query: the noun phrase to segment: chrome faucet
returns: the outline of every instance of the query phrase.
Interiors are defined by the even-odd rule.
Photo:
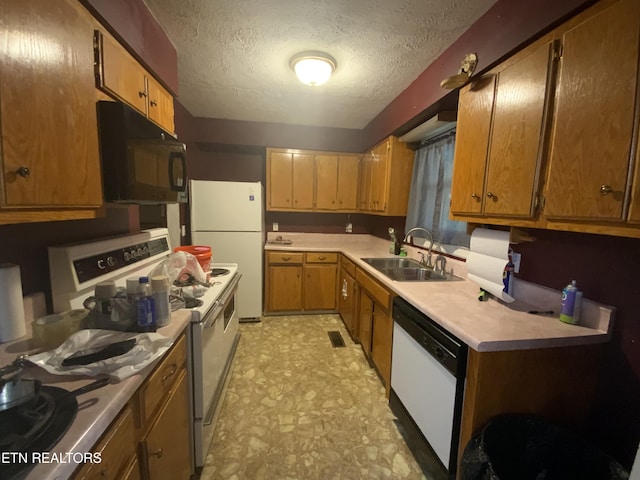
[[[442,255],[438,255],[435,260],[434,265],[434,267],[435,271],[441,273],[443,276],[446,272],[446,259],[447,258]],[[440,268],[439,266],[440,263]]]
[[[404,242],[406,243],[408,238],[411,236],[411,243],[413,246],[413,237],[411,234],[416,231],[421,231],[428,234],[430,240],[430,244],[428,248],[428,253],[426,263],[424,260],[424,255],[422,255],[422,259],[421,263],[422,263],[428,268],[433,268],[432,259],[432,251],[434,240],[432,233],[428,230],[424,228],[420,227],[414,227],[407,232],[404,238]]]

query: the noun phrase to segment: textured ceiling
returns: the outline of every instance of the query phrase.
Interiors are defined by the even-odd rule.
[[[476,20],[494,4],[494,0],[156,0],[144,0],[165,30],[178,52],[179,100],[193,116],[213,118],[362,129],[398,95]],[[328,83],[318,88],[300,84],[288,64],[294,54],[306,50],[326,51],[338,61],[337,70]]]

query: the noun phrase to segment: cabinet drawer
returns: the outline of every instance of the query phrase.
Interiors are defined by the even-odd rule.
[[[388,290],[363,271],[357,268],[356,273],[356,280],[359,285],[368,291],[374,301],[384,308],[385,310],[390,311],[392,295]]]
[[[355,278],[356,272],[355,274],[356,269],[355,264],[345,256],[341,254],[340,259],[340,263],[342,270],[346,272],[350,275]]]
[[[186,362],[186,342],[185,335],[182,335],[175,344],[167,355],[157,367],[147,380],[141,387],[139,391],[139,404],[141,424],[144,425],[154,413],[158,407],[163,401],[178,377]]]
[[[267,257],[269,264],[302,264],[303,260],[304,254],[299,252],[268,252]]]
[[[306,263],[337,263],[337,253],[318,252],[316,253],[306,253]]]
[[[96,453],[100,451],[101,457],[101,463],[88,463],[83,466],[74,477],[75,480],[106,479],[118,480],[123,478],[122,471],[131,464],[131,458],[135,456],[136,448],[136,438],[132,410],[128,403],[112,425],[92,451]]]

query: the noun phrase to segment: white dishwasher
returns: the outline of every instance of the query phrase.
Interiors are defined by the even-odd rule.
[[[395,297],[393,309],[394,326],[393,337],[390,406],[403,428],[407,442],[428,478],[441,479],[455,479],[467,353],[467,346],[400,297]]]

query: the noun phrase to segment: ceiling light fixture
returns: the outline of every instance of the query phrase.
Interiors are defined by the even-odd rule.
[[[461,87],[467,83],[476,68],[478,59],[476,53],[472,53],[466,55],[457,74],[449,77],[440,82],[440,86],[446,89],[453,89]]]
[[[290,61],[290,66],[294,71],[301,82],[307,85],[314,86],[318,86],[327,82],[337,67],[337,63],[335,59],[326,53],[315,51],[308,51],[294,55]]]

